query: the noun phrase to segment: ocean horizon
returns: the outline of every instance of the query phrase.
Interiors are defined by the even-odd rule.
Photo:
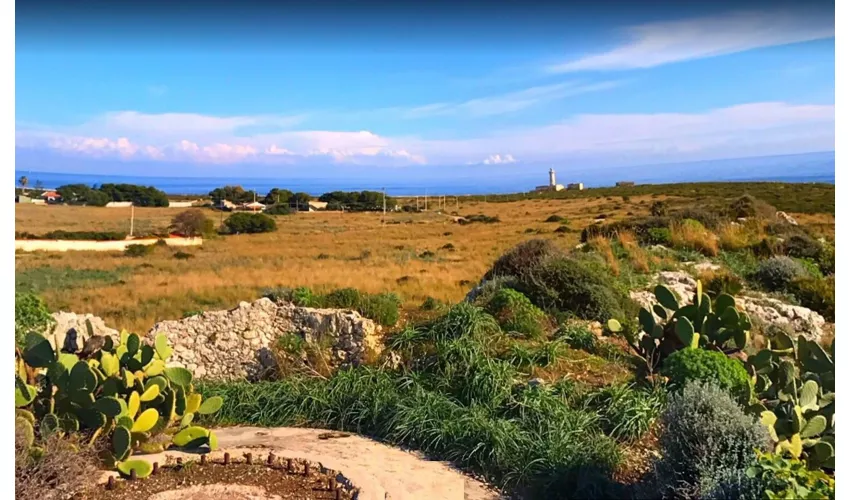
[[[153,186],[170,195],[205,195],[215,188],[227,185],[240,185],[246,189],[264,193],[275,187],[317,196],[330,191],[386,190],[387,194],[393,196],[473,195],[504,194],[533,191],[535,186],[548,184],[548,166],[523,166],[521,171],[518,167],[493,169],[484,172],[480,175],[458,174],[457,169],[434,168],[431,172],[409,171],[409,178],[398,182],[398,169],[380,179],[369,177],[368,171],[358,176],[349,175],[341,176],[317,172],[311,177],[290,174],[273,177],[229,176],[152,176],[93,173],[52,172],[15,168],[15,183],[22,176],[27,176],[31,188],[37,183],[50,189],[69,184],[87,184],[124,183]],[[586,188],[612,186],[618,181],[628,180],[641,184],[661,184],[691,182],[752,182],[835,183],[834,151],[805,154],[703,161],[682,163],[582,170],[556,167],[559,183],[583,182]],[[396,178],[395,182],[386,182],[389,177]]]

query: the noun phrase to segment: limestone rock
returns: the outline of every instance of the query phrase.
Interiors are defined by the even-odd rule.
[[[776,212],[776,217],[781,220],[782,220],[787,223],[795,226],[798,225],[797,221],[791,216],[785,212],[783,211],[780,211]]]
[[[106,326],[103,319],[90,313],[82,314],[61,311],[52,314],[56,324],[44,335],[55,350],[65,348],[71,350],[75,344],[77,350],[81,350],[89,336],[86,321],[90,322],[95,335],[110,336],[117,339],[119,335],[118,331]]]
[[[157,323],[145,336],[149,342],[159,333],[164,333],[175,351],[168,365],[187,367],[193,363],[196,377],[221,380],[248,379],[254,380],[262,378],[277,366],[274,351],[279,338],[286,335],[297,335],[306,342],[316,344],[330,350],[334,364],[342,366],[362,364],[369,352],[381,352],[380,329],[372,320],[362,317],[356,311],[299,307],[287,302],[276,303],[266,297],[252,302],[241,302],[235,309],[209,312],[188,318]]]

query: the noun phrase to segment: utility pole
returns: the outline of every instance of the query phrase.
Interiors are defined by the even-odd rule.
[[[131,212],[130,231],[130,237],[134,236],[133,235],[134,229],[134,204],[131,203]]]
[[[382,188],[383,194],[383,213],[382,224],[385,224],[386,212],[386,192],[385,188]]]
[[[429,196],[425,195],[424,200],[424,210],[427,211],[428,209],[428,197]]]
[[[455,197],[456,205],[456,211],[459,211],[459,201],[457,196]]]

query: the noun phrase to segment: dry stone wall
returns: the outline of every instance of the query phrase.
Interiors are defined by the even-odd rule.
[[[380,352],[379,328],[372,320],[362,317],[356,311],[333,309],[319,309],[299,307],[287,302],[276,303],[266,297],[250,303],[242,301],[237,308],[231,310],[207,312],[184,319],[157,323],[146,335],[150,341],[159,333],[165,334],[174,350],[169,365],[187,367],[198,378],[222,380],[246,379],[253,380],[264,377],[275,365],[273,350],[280,336],[291,334],[297,335],[307,342],[329,347],[337,365],[359,365],[370,352]]]
[[[165,334],[174,349],[168,366],[182,366],[194,372],[195,378],[217,380],[260,379],[276,366],[273,350],[280,336],[294,334],[309,342],[330,349],[333,366],[360,365],[370,354],[379,355],[381,350],[380,327],[373,321],[352,310],[306,308],[283,302],[276,303],[266,297],[252,302],[242,302],[232,310],[212,311],[179,320],[173,320],[158,322],[144,337],[144,341],[151,342],[159,332]],[[86,321],[90,321],[94,335],[112,336],[117,341],[120,332],[105,325],[103,319],[93,315],[61,312],[52,314],[57,323],[45,335],[55,349],[81,350],[89,336]]]

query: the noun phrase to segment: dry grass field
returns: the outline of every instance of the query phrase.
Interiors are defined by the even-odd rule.
[[[307,286],[320,290],[351,286],[366,292],[394,291],[403,299],[406,310],[417,308],[427,296],[446,301],[459,301],[499,255],[522,240],[534,237],[550,238],[565,249],[577,245],[581,230],[604,213],[606,222],[647,213],[651,203],[662,196],[635,196],[625,201],[620,197],[522,201],[502,203],[462,202],[457,209],[453,202],[447,209],[460,215],[484,214],[498,217],[500,222],[459,225],[450,216],[434,212],[389,214],[383,226],[380,213],[318,212],[276,217],[278,230],[267,234],[225,236],[206,241],[202,247],[189,250],[193,257],[179,260],[172,249],[158,247],[153,255],[135,258],[122,255],[87,252],[16,254],[16,289],[34,290],[43,296],[51,310],[89,312],[104,317],[109,325],[143,333],[159,320],[180,318],[185,312],[233,307],[241,301],[258,298],[264,288],[279,286]],[[129,209],[85,207],[16,205],[16,231],[43,233],[54,229],[121,231],[129,230]],[[184,209],[137,208],[135,226],[138,232],[166,229],[172,217]],[[543,221],[553,214],[568,218],[570,232],[555,232],[562,224]],[[808,216],[808,222],[834,226],[834,217]],[[208,216],[218,221],[222,214],[209,210]]]

